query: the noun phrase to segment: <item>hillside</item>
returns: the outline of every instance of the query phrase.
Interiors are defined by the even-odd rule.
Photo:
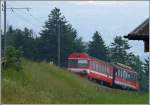
[[[71,73],[64,69],[61,69],[53,65],[43,62],[34,62],[27,60],[23,60],[22,64],[23,68],[24,69],[20,71],[16,71],[10,68],[6,70],[2,71],[2,92],[1,99],[2,103],[8,104],[15,103],[13,104],[20,103],[29,104],[40,103],[44,104],[45,103],[52,103],[50,104],[57,103],[69,103],[67,104],[76,103],[96,103],[105,103],[109,104],[114,103],[140,103],[147,104],[148,102],[148,93],[129,92],[124,90],[115,89],[109,88],[105,88],[78,76]]]

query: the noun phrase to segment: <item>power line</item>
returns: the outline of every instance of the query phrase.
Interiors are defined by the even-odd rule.
[[[24,20],[24,21],[30,25],[31,25],[34,27],[38,25],[33,23],[32,25],[29,21],[31,20],[29,20],[23,16],[23,15],[18,12],[14,12],[14,14],[19,15],[16,17],[22,17],[20,19]]]
[[[13,8],[10,8],[11,12],[16,15],[13,16],[17,15],[16,16],[18,19],[19,17],[21,21],[22,20],[28,24],[29,25],[35,27],[35,26],[42,27],[38,24],[36,24],[32,23],[32,25],[30,19],[26,18],[23,14],[22,16],[22,13],[20,13],[17,11],[13,10]],[[23,7],[22,9],[24,9]],[[27,12],[29,12],[28,10]],[[17,9],[18,9],[18,8],[17,7]],[[25,9],[26,9],[26,8],[25,7]],[[34,20],[35,20],[35,19],[34,18]]]
[[[32,21],[24,16],[24,15],[22,15],[22,13],[19,13],[18,11],[17,12],[13,10],[11,11],[18,16],[22,18],[22,20],[26,21],[28,24],[32,25],[34,27],[37,26],[41,28],[42,26],[40,26],[38,23],[39,23],[39,20],[37,20],[37,18],[36,18],[30,13],[30,14],[27,14],[26,12],[25,14],[29,15],[31,17],[33,18],[34,21],[36,22],[33,23],[33,21],[31,22]],[[32,23],[29,23],[29,21]],[[28,12],[29,13],[29,11]],[[36,20],[36,21],[35,20]]]
[[[27,8],[5,8],[8,9],[27,9],[27,11],[30,11],[28,10],[32,8],[25,7]]]
[[[28,14],[38,22],[41,21],[36,17],[34,17],[28,10]]]
[[[14,9],[18,9],[19,10],[23,9],[27,9],[27,12],[24,13],[28,15],[31,17],[32,17],[33,21],[31,22],[35,21],[34,24],[35,22],[34,27],[37,26],[41,29],[43,25],[40,26],[38,23],[40,23],[38,22],[43,23],[45,22],[40,22],[42,21],[41,20],[34,16],[30,13],[29,9],[32,9],[27,7],[25,8],[9,8],[7,9],[11,9],[14,14]],[[28,20],[26,19],[25,18],[22,14],[21,18],[22,17],[25,19],[23,20]],[[14,7],[12,5],[9,6]],[[28,21],[30,21],[29,19]],[[20,15],[21,15],[21,14],[20,13]],[[33,24],[32,23],[32,25],[33,25]]]

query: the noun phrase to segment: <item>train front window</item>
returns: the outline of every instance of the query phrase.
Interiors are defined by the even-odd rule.
[[[69,59],[68,62],[68,66],[77,66],[78,64],[78,60],[76,59]]]
[[[88,66],[88,60],[78,60],[78,66]]]

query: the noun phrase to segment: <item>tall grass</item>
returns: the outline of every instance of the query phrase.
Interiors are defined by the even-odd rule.
[[[40,103],[42,104],[46,103],[49,104],[58,103],[56,104],[65,103],[71,104],[74,103],[81,103],[79,104],[86,103],[91,103],[96,104],[101,103],[101,104],[105,103],[109,104],[120,103],[128,104],[126,103],[134,104],[132,103],[139,104],[147,104],[148,102],[148,93],[142,93],[125,91],[117,89],[108,88],[104,88],[100,87],[96,84],[78,76],[71,73],[66,70],[44,62],[31,62],[33,61],[23,59],[23,60],[22,64],[23,68],[21,71],[17,71],[11,68],[7,68],[7,70],[3,70],[2,73],[2,103],[9,104],[13,103],[14,104],[20,103],[29,104],[36,104]],[[99,88],[97,91],[97,87]]]

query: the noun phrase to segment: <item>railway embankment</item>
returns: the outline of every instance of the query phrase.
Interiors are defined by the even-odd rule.
[[[34,62],[29,60],[23,59],[22,62],[22,70],[18,71],[17,71],[12,68],[11,67],[4,70],[2,70],[2,78],[1,85],[2,89],[1,94],[1,99],[2,103],[9,104],[18,104],[16,103],[22,104],[20,103],[29,104],[39,104],[37,103],[44,104],[55,104],[53,103],[62,104],[70,104],[74,103],[79,104],[84,104],[88,103],[97,104],[105,104],[103,103],[112,104],[118,104],[116,103],[125,104],[148,104],[149,96],[148,98],[148,93],[143,93],[135,92],[124,90],[110,88],[106,88],[86,79],[79,76],[73,74],[65,69],[60,68],[55,66],[56,65],[51,65],[45,62]]]

